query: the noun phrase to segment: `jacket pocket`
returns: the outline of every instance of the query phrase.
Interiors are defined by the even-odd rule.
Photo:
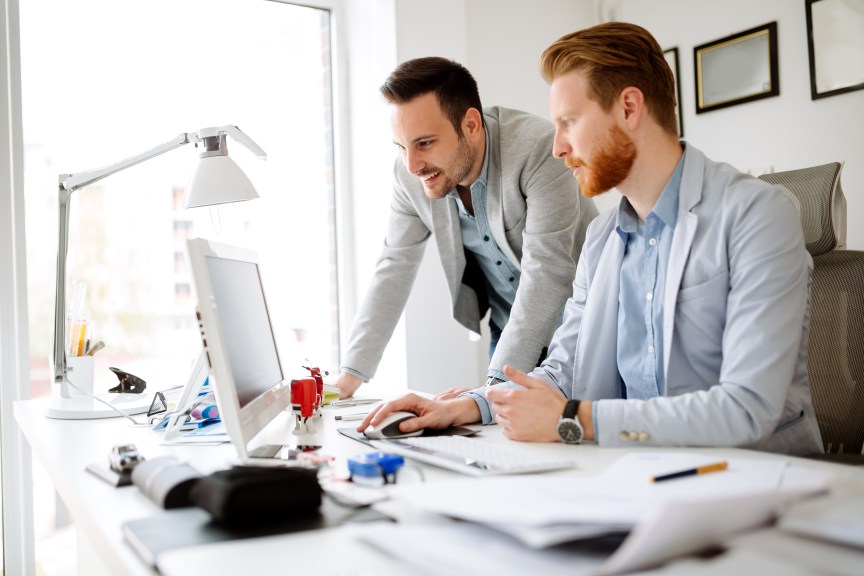
[[[780,422],[774,430],[774,434],[779,433],[797,424],[803,420],[805,416],[804,410],[800,410],[797,414],[792,415],[792,417],[786,419]]]

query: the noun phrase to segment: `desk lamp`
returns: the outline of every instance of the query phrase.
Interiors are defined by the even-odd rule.
[[[200,160],[186,188],[183,203],[185,208],[189,208],[255,199],[258,195],[249,179],[228,155],[226,140],[228,134],[241,143],[262,159],[266,159],[266,153],[250,138],[237,127],[229,125],[180,134],[172,140],[139,154],[104,167],[75,174],[60,174],[59,179],[59,227],[56,284],[53,359],[54,385],[59,384],[60,396],[54,396],[46,414],[49,418],[68,419],[105,418],[146,412],[150,405],[150,395],[121,393],[90,397],[72,396],[70,389],[76,387],[69,381],[65,342],[67,250],[69,231],[69,202],[73,192],[113,174],[189,143],[201,146]]]

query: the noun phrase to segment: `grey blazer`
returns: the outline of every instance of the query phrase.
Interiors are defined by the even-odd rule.
[[[487,186],[487,208],[492,233],[498,245],[522,273],[515,301],[489,367],[499,371],[506,362],[524,371],[534,368],[543,348],[549,345],[563,306],[570,293],[577,259],[588,223],[597,213],[593,203],[582,198],[571,172],[551,154],[554,128],[548,121],[523,112],[496,107],[483,110],[489,142]],[[408,172],[400,158],[394,164],[394,187],[387,235],[369,289],[355,319],[342,367],[372,377],[405,305],[423,255],[425,242],[434,235],[451,298],[453,317],[465,327],[479,334],[480,322],[488,308],[482,274],[466,260],[457,208],[451,199],[429,200],[418,178]]]
[[[620,267],[624,253],[622,240],[614,233],[616,209],[599,216],[589,228],[564,320],[553,341],[547,362],[534,372],[573,398],[594,400],[597,441],[603,446],[636,445],[667,446],[684,445],[745,447],[790,454],[822,453],[822,444],[812,404],[807,371],[807,353],[812,261],[804,246],[803,235],[795,207],[784,191],[708,158],[688,144],[680,189],[679,210],[670,253],[664,299],[664,367],[666,387],[660,397],[644,400],[623,400],[617,365],[617,322]]]

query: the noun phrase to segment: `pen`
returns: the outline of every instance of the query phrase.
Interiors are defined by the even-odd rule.
[[[659,482],[684,477],[722,471],[728,469],[728,464],[725,460],[715,463],[676,472],[662,475],[651,478],[651,482]]]
[[[340,406],[343,407],[359,405],[381,402],[381,399],[359,398],[346,398],[348,399],[336,400],[330,402],[330,406],[336,407]]]
[[[334,420],[348,421],[361,420],[365,418],[369,413],[354,413],[356,414],[336,415]]]

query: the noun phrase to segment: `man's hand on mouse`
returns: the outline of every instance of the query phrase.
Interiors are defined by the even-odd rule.
[[[560,392],[554,389],[544,380],[530,376],[510,366],[504,366],[504,373],[510,381],[521,387],[498,386],[487,390],[486,398],[490,401],[492,410],[499,425],[503,426],[505,435],[508,439],[523,441],[559,441],[557,426],[558,420],[562,414],[567,400]]]
[[[399,423],[400,432],[408,433],[421,429],[445,429],[452,425],[458,425],[478,422],[480,418],[480,412],[472,398],[458,398],[454,400],[444,401],[431,400],[412,393],[406,395],[378,406],[370,412],[357,428],[357,432],[362,432],[370,425],[376,426],[383,420],[385,416],[395,411],[405,411],[412,412],[418,416]]]

